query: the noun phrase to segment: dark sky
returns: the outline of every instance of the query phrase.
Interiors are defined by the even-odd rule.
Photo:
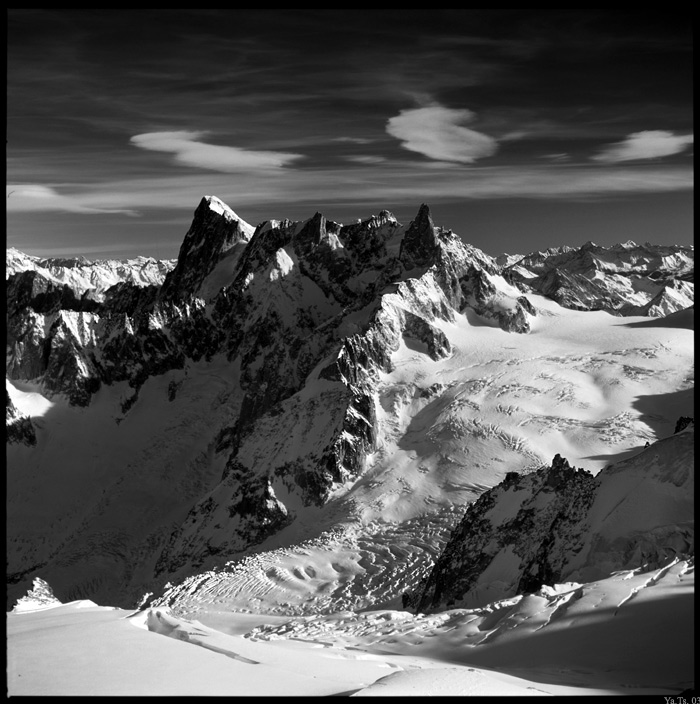
[[[174,258],[202,195],[216,195],[253,226],[269,218],[305,219],[318,212],[345,224],[389,208],[400,221],[409,222],[423,202],[431,205],[434,220],[490,254],[525,252],[563,244],[636,242],[691,243],[693,222],[692,21],[678,12],[557,10],[8,10],[7,157],[7,244],[37,255],[83,255],[94,258],[146,255]]]

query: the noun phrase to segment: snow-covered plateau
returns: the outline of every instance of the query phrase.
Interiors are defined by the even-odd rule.
[[[630,243],[491,257],[435,223],[426,205],[405,225],[386,210],[347,226],[316,214],[306,221],[268,220],[253,228],[218,198],[207,196],[199,205],[176,262],[48,260],[7,251],[7,526],[8,694],[13,695],[494,695],[677,694],[694,688],[694,432],[693,247]]]

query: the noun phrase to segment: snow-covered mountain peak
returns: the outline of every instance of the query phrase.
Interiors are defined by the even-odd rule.
[[[215,196],[204,196],[195,211],[192,223],[181,245],[176,265],[166,278],[160,292],[160,298],[167,301],[184,300],[196,296],[207,299],[216,293],[227,279],[238,257],[255,232],[255,228],[237,216],[233,210]]]
[[[222,218],[227,221],[236,224],[237,228],[245,239],[249,240],[253,233],[255,228],[240,217],[231,207],[215,196],[208,195],[202,197],[200,203],[194,212],[193,221],[190,227],[190,231],[201,226],[212,218],[215,220],[218,218]],[[196,245],[199,243],[195,241],[189,244]],[[184,243],[189,238],[186,233]]]
[[[377,219],[381,222],[397,222],[397,221],[393,214],[389,210],[383,209],[378,213]]]
[[[102,260],[90,261],[83,257],[69,258],[44,258],[25,254],[11,247],[6,253],[6,277],[9,286],[19,290],[25,288],[33,288],[37,293],[40,289],[51,296],[89,300],[91,302],[104,302],[108,290],[119,284],[123,285],[127,284],[140,288],[152,286],[160,287],[166,275],[176,265],[174,260],[157,260],[151,257],[139,256],[133,259],[119,260]]]
[[[13,247],[6,250],[6,279],[14,273],[34,268],[40,260],[40,258],[25,253]]]
[[[203,202],[214,212],[225,217],[230,220],[239,221],[250,228],[250,226],[246,223],[225,203],[216,196],[207,195],[203,197]]]

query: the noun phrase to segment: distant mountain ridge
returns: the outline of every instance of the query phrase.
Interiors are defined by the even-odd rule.
[[[518,259],[510,257],[503,263],[511,281],[526,291],[539,292],[564,306],[580,310],[604,310],[619,315],[643,315],[656,317],[672,313],[692,305],[694,298],[694,246],[638,244],[629,241],[607,247],[600,247],[589,241],[579,248],[563,247],[530,254]]]
[[[127,282],[142,286],[161,284],[165,275],[174,267],[175,262],[171,260],[158,260],[151,257],[140,256],[132,259],[120,260],[104,260],[90,261],[84,257],[68,258],[44,258],[26,254],[14,248],[8,248],[6,252],[6,278],[31,270],[55,285],[68,285],[76,295],[81,295],[89,291],[91,300],[99,300],[108,288],[120,282]]]

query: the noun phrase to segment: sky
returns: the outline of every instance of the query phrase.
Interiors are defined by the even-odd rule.
[[[201,197],[215,194],[252,226],[269,219],[307,219],[317,212],[347,224],[387,209],[405,224],[428,202],[435,222],[494,256],[593,241],[603,246],[625,241],[691,244],[693,223],[692,22],[678,12],[583,10],[9,10],[8,15],[7,116],[7,245],[38,256],[86,256],[90,258],[175,257]]]

